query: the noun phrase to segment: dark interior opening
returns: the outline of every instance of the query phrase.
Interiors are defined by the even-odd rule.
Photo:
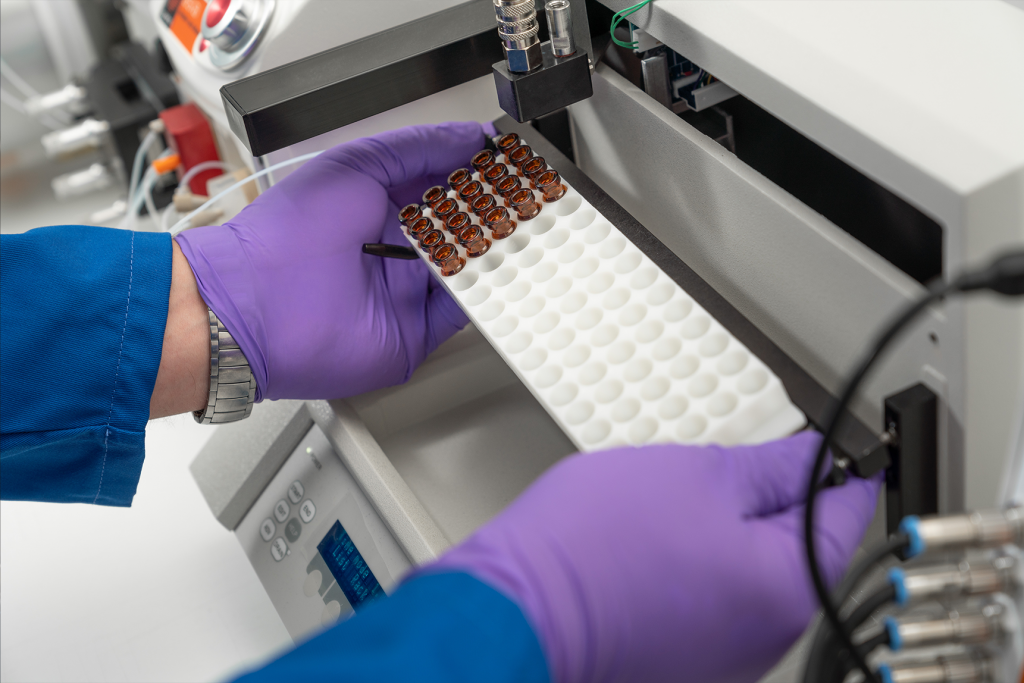
[[[739,95],[700,112],[686,111],[680,117],[736,154],[738,158],[880,255],[909,276],[923,284],[941,275],[943,260],[943,230],[940,224],[903,199],[860,172],[743,96]],[[614,47],[606,55],[607,64],[643,89],[639,58],[630,50]],[[724,136],[726,115],[731,117],[733,133],[731,142]]]

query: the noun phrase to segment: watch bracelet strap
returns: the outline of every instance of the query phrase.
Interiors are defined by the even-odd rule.
[[[237,421],[248,417],[251,413],[255,398],[256,382],[247,360],[236,342],[212,310],[208,309],[210,330],[210,386],[207,405],[203,411],[193,411],[193,418],[200,424],[215,424]]]

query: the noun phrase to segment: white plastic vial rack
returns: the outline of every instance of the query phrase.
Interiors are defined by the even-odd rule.
[[[791,402],[779,378],[690,297],[563,179],[567,192],[555,202],[543,203],[539,192],[534,192],[543,209],[534,219],[518,222],[515,232],[503,240],[492,239],[489,251],[473,259],[459,246],[465,265],[459,273],[445,278],[413,237],[406,236],[451,295],[581,451],[591,451],[623,444],[638,445],[657,442],[738,444],[763,442],[789,435],[806,424],[806,418]],[[460,200],[459,208],[479,221]],[[458,242],[442,227],[449,244]],[[454,190],[447,197],[459,200]]]

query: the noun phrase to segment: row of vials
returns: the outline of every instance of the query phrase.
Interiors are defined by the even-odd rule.
[[[459,168],[449,175],[447,182],[457,201],[443,185],[431,187],[424,193],[422,205],[410,204],[399,211],[399,218],[408,233],[439,268],[443,276],[450,276],[462,271],[466,262],[456,245],[462,245],[466,258],[477,258],[490,250],[491,239],[502,240],[513,234],[519,222],[529,221],[539,215],[544,204],[558,201],[567,192],[560,175],[513,132],[497,138],[497,154],[490,150],[483,150],[474,155],[470,164],[472,168]],[[535,191],[542,196],[539,203]],[[464,204],[468,211],[460,210]]]

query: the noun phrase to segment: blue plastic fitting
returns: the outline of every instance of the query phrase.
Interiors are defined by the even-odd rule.
[[[889,637],[889,649],[894,652],[899,651],[902,646],[902,641],[899,634],[898,623],[895,618],[890,616],[885,618],[884,623],[884,627]]]
[[[918,555],[924,552],[926,548],[926,544],[920,534],[919,524],[921,519],[916,515],[912,515],[904,518],[900,523],[898,530],[903,533],[907,534],[909,543],[905,553],[905,559],[909,559]]]
[[[888,579],[895,589],[895,603],[901,607],[905,606],[909,598],[905,582],[905,573],[903,569],[899,567],[893,567],[888,572]]]

